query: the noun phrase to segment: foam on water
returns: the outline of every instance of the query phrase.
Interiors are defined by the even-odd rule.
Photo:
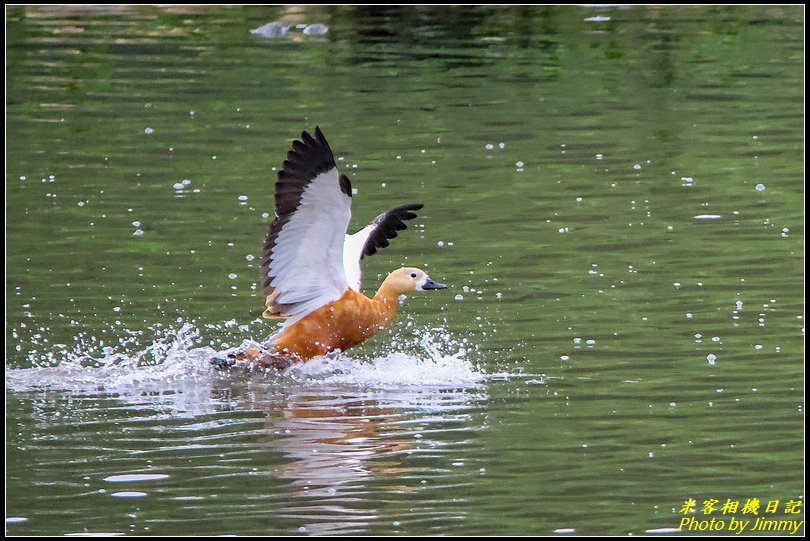
[[[486,378],[486,374],[476,368],[473,364],[457,355],[449,355],[436,358],[421,358],[402,353],[391,353],[367,362],[342,355],[334,357],[322,357],[300,365],[292,366],[286,374],[297,380],[303,379],[308,384],[321,383],[382,387],[411,386],[423,386],[462,387],[475,386]]]
[[[181,393],[189,395],[205,393],[214,379],[232,377],[236,379],[245,377],[246,370],[218,371],[208,362],[214,355],[221,355],[237,348],[227,348],[223,351],[202,344],[201,331],[190,322],[177,327],[152,328],[153,336],[132,340],[119,340],[119,347],[99,347],[99,340],[85,336],[72,346],[53,345],[44,353],[32,349],[27,356],[33,368],[10,369],[6,371],[6,389],[18,392],[52,389],[66,390],[83,393],[101,392],[122,395]],[[275,370],[253,370],[248,377],[268,384],[312,386],[330,384],[364,387],[393,388],[404,386],[475,387],[489,376],[467,358],[468,350],[441,327],[411,332],[411,341],[395,342],[388,353],[367,358],[356,357],[349,353],[338,352],[293,366],[282,372]],[[255,343],[240,337],[233,337],[240,347]],[[233,330],[234,324],[227,322],[222,326],[217,326],[217,331]],[[247,327],[238,330],[250,332]],[[128,333],[119,329],[121,335]]]
[[[403,334],[393,340],[388,353],[368,359],[354,358],[350,352],[333,354],[293,366],[286,371],[286,375],[296,380],[311,384],[324,383],[386,388],[405,386],[421,386],[460,387],[475,386],[487,378],[487,374],[468,359],[469,353],[464,340],[460,343],[444,329],[437,327]]]

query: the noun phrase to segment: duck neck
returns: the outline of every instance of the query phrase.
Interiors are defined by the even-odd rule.
[[[387,315],[389,319],[394,317],[399,301],[400,293],[384,281],[373,298],[374,302],[381,306],[383,312]]]

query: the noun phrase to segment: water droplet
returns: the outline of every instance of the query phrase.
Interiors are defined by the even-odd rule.
[[[760,183],[755,186],[755,189],[760,192],[764,191],[765,190],[765,186],[764,185]]]
[[[161,480],[168,479],[170,476],[166,474],[124,474],[120,475],[115,475],[104,478],[103,480],[109,482],[135,482]]]
[[[110,496],[118,498],[135,498],[144,497],[148,494],[144,492],[134,491],[122,491],[120,492],[115,492],[110,494]]]

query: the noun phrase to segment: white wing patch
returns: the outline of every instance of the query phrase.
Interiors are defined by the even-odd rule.
[[[270,256],[270,264],[273,274],[270,284],[277,295],[276,303],[292,306],[283,315],[288,317],[285,327],[293,324],[314,310],[340,298],[349,286],[344,268],[343,250],[344,238],[351,216],[351,199],[341,191],[337,168],[316,176],[304,189],[299,205],[279,234]]]
[[[375,228],[375,224],[372,223],[356,233],[351,235],[345,235],[343,251],[343,261],[345,273],[349,287],[358,292],[361,292],[361,269],[360,262],[363,250],[369,236]]]

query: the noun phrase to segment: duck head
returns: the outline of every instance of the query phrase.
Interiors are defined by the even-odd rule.
[[[398,295],[409,293],[413,291],[422,291],[446,289],[446,285],[433,281],[424,270],[413,267],[405,267],[396,270],[389,274],[380,289],[385,288]]]

